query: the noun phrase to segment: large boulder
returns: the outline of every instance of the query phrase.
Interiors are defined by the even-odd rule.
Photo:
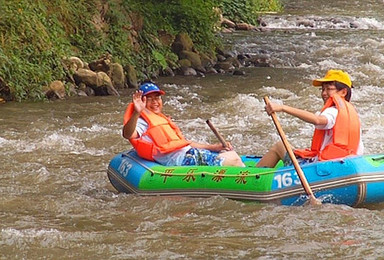
[[[97,86],[92,88],[94,89],[96,95],[112,95],[119,96],[119,94],[115,88],[114,88],[111,80],[109,76],[104,72],[100,71],[101,72],[97,72]]]
[[[86,69],[79,69],[74,73],[73,77],[75,81],[76,85],[78,85],[81,83],[83,83],[88,86],[92,87],[96,87],[98,84],[98,80],[97,73],[93,71]]]
[[[244,31],[254,30],[256,27],[250,24],[244,23],[238,23],[237,25],[236,23],[236,28],[234,29],[239,30],[246,30]]]
[[[178,61],[178,62],[180,66],[180,68],[187,68],[192,66],[191,61],[187,59],[182,59]]]
[[[232,21],[226,18],[222,18],[221,21],[221,26],[223,26],[227,28],[235,28],[236,26],[236,24]]]
[[[105,72],[106,74],[110,70],[110,66],[112,58],[113,57],[109,54],[103,54],[98,60],[90,62],[88,65],[91,70],[96,72],[101,71]]]
[[[120,89],[124,88],[125,84],[125,79],[124,70],[122,66],[118,63],[111,63],[110,65],[110,69],[109,74],[113,85],[115,89]]]
[[[135,69],[132,65],[128,64],[124,67],[124,68],[126,72],[126,83],[127,83],[129,88],[137,88],[138,86],[137,73]]]
[[[171,47],[173,52],[180,56],[180,53],[183,51],[192,51],[193,49],[193,43],[190,37],[185,33],[181,33],[177,35]]]
[[[180,53],[180,59],[186,59],[190,61],[191,62],[191,66],[196,69],[196,68],[200,68],[202,65],[202,63],[199,54],[195,53],[196,52],[188,51],[185,50]]]
[[[71,57],[65,60],[65,62],[66,62],[69,69],[73,71],[77,71],[79,69],[84,68],[84,64],[82,60],[80,58],[76,57]]]
[[[56,80],[56,81],[51,82],[45,94],[46,95],[48,99],[57,99],[57,98],[61,99],[65,99],[66,96],[65,87],[64,83],[61,81]]]
[[[200,56],[201,62],[203,67],[208,68],[208,67],[212,67],[217,61],[217,58],[216,61],[208,56],[207,54],[201,53]]]

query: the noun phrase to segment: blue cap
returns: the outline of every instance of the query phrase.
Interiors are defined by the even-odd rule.
[[[166,93],[162,90],[160,90],[158,86],[152,83],[144,83],[140,86],[139,90],[143,91],[143,96],[147,95],[151,93],[157,93],[155,92],[162,94],[160,95],[164,95]]]

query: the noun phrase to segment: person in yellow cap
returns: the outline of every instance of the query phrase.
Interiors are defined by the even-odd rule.
[[[317,87],[321,87],[321,96],[325,104],[319,113],[314,113],[304,110],[284,105],[273,103],[268,104],[265,109],[269,115],[274,112],[284,112],[316,126],[311,147],[307,149],[297,149],[293,151],[301,164],[306,163],[341,158],[352,155],[362,155],[364,148],[361,138],[361,130],[359,117],[354,107],[350,102],[352,91],[352,82],[348,74],[341,70],[329,70],[323,78],[313,80],[313,85]],[[282,142],[278,142],[272,146],[256,165],[259,167],[275,167],[279,160],[283,160],[286,166],[292,163]]]

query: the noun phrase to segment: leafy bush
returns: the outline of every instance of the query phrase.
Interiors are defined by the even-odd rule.
[[[219,19],[218,14],[214,11],[214,7],[217,7],[216,0],[149,0],[139,9],[145,18],[145,25],[144,29],[147,34],[157,34],[158,31],[166,31],[174,35],[180,32],[186,32],[192,38],[196,48],[200,51],[212,53],[216,46],[220,44],[220,41],[215,32],[215,26]]]
[[[30,99],[35,99],[39,100],[43,98],[42,89],[55,79],[63,79],[65,72],[61,62],[63,57],[73,52],[72,46],[77,46],[78,40],[82,35],[78,32],[84,32],[83,35],[89,37],[85,32],[92,30],[90,25],[73,22],[75,17],[82,13],[87,14],[85,2],[61,1],[45,1],[39,0],[35,1],[22,0],[18,1],[8,1],[0,6],[0,12],[2,15],[0,22],[0,35],[2,40],[0,43],[0,62],[1,66],[0,75],[9,85],[13,94],[17,100]],[[87,20],[87,16],[80,18]],[[88,0],[89,4],[93,2]]]
[[[220,5],[223,15],[235,22],[244,22],[249,23],[255,25],[257,24],[257,19],[260,12],[271,11],[282,11],[282,6],[278,0],[235,0],[237,1],[229,0],[221,0]]]

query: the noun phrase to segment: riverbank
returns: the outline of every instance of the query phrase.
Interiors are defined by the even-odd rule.
[[[181,1],[177,4],[157,3],[157,1],[125,1],[121,3],[114,1],[87,0],[77,3],[66,1],[55,3],[45,0],[40,0],[33,3],[25,0],[15,2],[11,1],[0,7],[4,19],[0,26],[1,39],[0,58],[0,101],[41,100],[52,97],[60,97],[82,93],[83,87],[75,78],[76,71],[68,60],[73,60],[75,56],[83,62],[83,69],[106,73],[113,86],[114,82],[108,71],[103,70],[94,70],[88,65],[103,60],[117,65],[122,71],[118,72],[125,82],[113,88],[135,87],[138,81],[155,78],[160,75],[171,75],[178,73],[189,75],[220,72],[236,66],[226,63],[213,67],[223,62],[228,62],[222,47],[220,32],[235,30],[255,30],[257,12],[282,9],[278,1],[252,1],[244,0],[234,4],[229,1],[221,1],[219,5],[214,1]],[[109,89],[109,79],[102,75],[102,79],[90,87],[94,92],[99,93],[97,88]]]

